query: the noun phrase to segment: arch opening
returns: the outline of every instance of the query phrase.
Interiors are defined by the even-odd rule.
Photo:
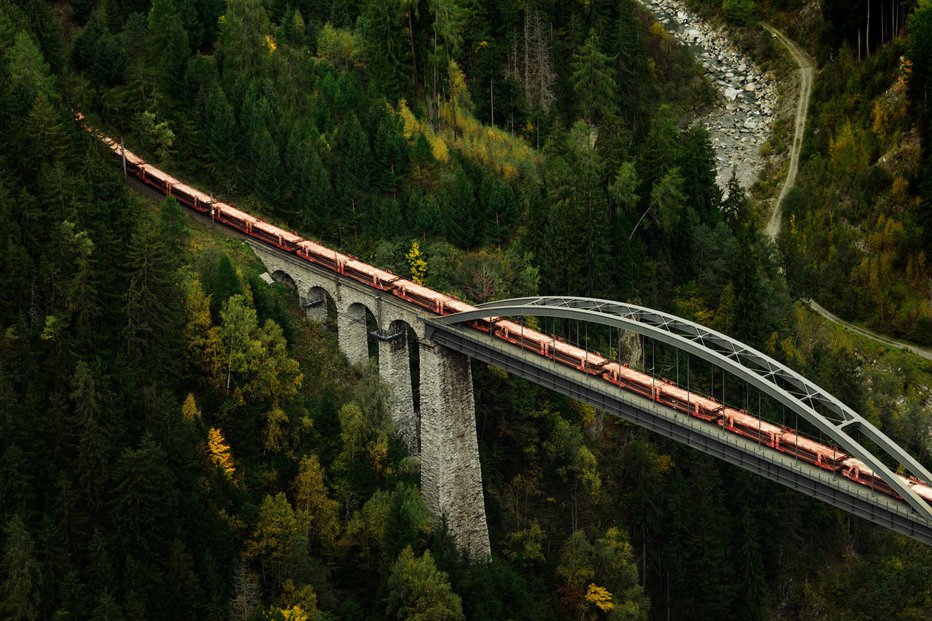
[[[299,290],[293,276],[282,270],[275,270],[271,275],[272,279],[277,283],[285,286],[296,292]]]
[[[338,330],[341,343],[346,343],[345,351],[359,350],[357,354],[348,356],[353,364],[359,362],[372,361],[379,362],[379,349],[377,335],[379,331],[377,319],[371,310],[364,304],[356,302],[349,305],[343,312],[344,317],[339,326]],[[349,342],[350,338],[354,342]]]
[[[414,412],[420,413],[420,393],[418,380],[420,372],[419,342],[415,329],[407,322],[397,318],[389,323],[388,329],[393,349],[399,350],[404,348],[407,353]]]
[[[312,286],[308,290],[305,298],[301,300],[302,307],[305,311],[305,315],[309,320],[324,323],[330,326],[335,325],[337,311],[336,310],[336,303],[327,290],[322,287],[316,286]]]

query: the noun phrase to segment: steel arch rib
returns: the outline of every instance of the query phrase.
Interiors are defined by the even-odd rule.
[[[509,299],[483,304],[477,310],[448,315],[432,320],[436,324],[451,325],[467,321],[498,316],[545,316],[579,320],[626,329],[654,338],[696,355],[744,379],[788,407],[818,428],[845,450],[865,463],[895,490],[923,518],[932,522],[932,510],[919,496],[876,457],[846,432],[850,428],[860,429],[885,452],[919,478],[932,484],[932,473],[868,421],[829,393],[799,374],[761,352],[725,335],[688,320],[641,306],[608,300],[579,297],[544,296]],[[831,418],[816,410],[817,405],[829,411]]]

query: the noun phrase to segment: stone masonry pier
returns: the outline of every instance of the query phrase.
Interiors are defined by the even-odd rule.
[[[353,366],[369,363],[369,339],[375,339],[378,345],[378,366],[380,378],[391,394],[389,409],[396,428],[411,454],[420,457],[422,494],[435,516],[445,521],[458,547],[472,560],[484,560],[490,558],[490,545],[486,520],[476,432],[475,407],[469,357],[426,339],[422,311],[397,299],[284,253],[257,243],[248,242],[274,279],[294,287],[310,321],[326,321],[329,309],[335,309],[339,348]],[[414,403],[410,360],[409,339],[418,343],[420,408]]]

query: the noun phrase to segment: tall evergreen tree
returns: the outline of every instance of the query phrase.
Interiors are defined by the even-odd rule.
[[[36,558],[33,540],[22,519],[18,514],[14,514],[7,522],[4,528],[5,541],[3,548],[2,571],[3,581],[0,587],[0,608],[6,617],[12,621],[34,621],[39,618],[40,568]]]
[[[616,112],[617,106],[618,87],[613,75],[612,66],[613,59],[601,51],[598,34],[592,28],[583,46],[573,55],[571,82],[577,97],[579,113],[589,123],[595,125]]]
[[[184,83],[183,78],[189,55],[189,40],[174,0],[153,0],[148,18],[147,41],[150,62],[155,68],[157,84],[163,92],[178,99],[182,98]]]

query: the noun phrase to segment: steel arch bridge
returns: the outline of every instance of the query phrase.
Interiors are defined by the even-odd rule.
[[[504,300],[480,305],[477,310],[429,319],[429,338],[477,358],[503,366],[529,379],[600,406],[608,404],[604,398],[596,398],[581,386],[574,388],[552,375],[556,368],[542,372],[542,365],[529,360],[527,365],[515,358],[521,357],[495,346],[488,337],[475,330],[464,330],[456,324],[483,319],[530,316],[560,318],[604,325],[633,332],[671,345],[678,350],[694,355],[747,382],[810,423],[850,455],[858,458],[887,483],[910,506],[894,501],[902,510],[889,515],[889,497],[873,492],[878,498],[849,499],[848,480],[836,475],[838,486],[827,480],[810,485],[804,479],[819,479],[802,469],[802,477],[778,475],[770,466],[754,465],[740,455],[729,457],[720,451],[707,450],[706,443],[666,434],[692,445],[897,531],[932,544],[932,508],[883,462],[884,457],[923,481],[932,482],[932,473],[862,416],[811,381],[761,352],[725,335],[693,322],[672,315],[636,305],[607,300],[578,297],[545,296]],[[880,448],[876,455],[850,434],[858,430]],[[634,422],[665,433],[642,417]],[[633,419],[619,410],[621,417]]]

